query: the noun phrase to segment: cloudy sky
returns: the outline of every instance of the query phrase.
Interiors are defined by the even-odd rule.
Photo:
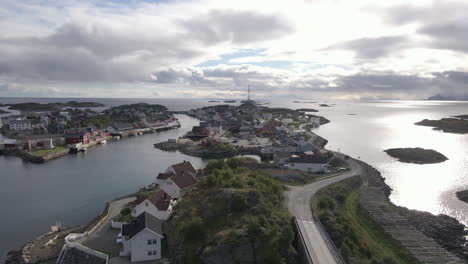
[[[251,86],[255,97],[362,99],[422,99],[438,94],[449,97],[468,98],[468,1],[402,1],[290,0],[286,1],[238,0],[234,1],[204,0],[197,1],[187,0],[114,0],[110,1],[86,0],[0,0],[0,97],[141,97],[239,98],[245,96],[247,84]]]

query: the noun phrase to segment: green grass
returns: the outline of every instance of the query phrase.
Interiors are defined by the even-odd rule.
[[[343,256],[350,263],[375,264],[381,263],[386,264],[399,263],[403,264],[412,263],[418,263],[409,253],[407,250],[401,247],[390,237],[368,216],[366,212],[359,208],[358,204],[360,189],[356,182],[356,178],[353,178],[328,187],[318,193],[311,203],[315,211],[319,216],[322,222]]]
[[[113,219],[114,221],[119,222],[125,222],[129,223],[132,218],[131,213],[124,215],[120,214],[114,218]]]
[[[58,152],[62,151],[66,149],[65,147],[61,147],[59,146],[52,149],[46,150],[38,150],[31,152],[33,155],[38,156],[44,157],[44,156]]]

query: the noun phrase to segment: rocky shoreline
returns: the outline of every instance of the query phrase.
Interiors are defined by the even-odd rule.
[[[446,156],[436,151],[431,149],[415,148],[393,148],[391,149],[383,150],[390,156],[396,158],[401,162],[420,164],[430,164],[443,162],[449,159]]]
[[[392,190],[386,183],[380,172],[366,163],[360,161],[361,166],[364,168],[368,181],[368,187],[363,189],[363,194],[360,200],[360,204],[379,225],[394,238],[422,258],[442,261],[429,263],[445,263],[446,258],[454,259],[458,258],[468,260],[468,249],[465,245],[467,232],[464,225],[460,223],[454,218],[443,214],[437,215],[394,205],[389,198]],[[451,256],[444,254],[437,248],[437,244],[440,247],[454,255]],[[425,252],[419,252],[417,248],[433,248]],[[463,263],[458,261],[452,263]],[[431,242],[432,240],[438,243]]]

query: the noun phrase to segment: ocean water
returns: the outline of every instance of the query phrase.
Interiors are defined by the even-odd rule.
[[[395,204],[436,214],[443,213],[455,217],[464,224],[468,225],[468,205],[458,200],[454,193],[459,190],[468,189],[468,135],[449,134],[433,130],[429,127],[417,126],[413,124],[425,118],[436,119],[461,114],[468,114],[468,102],[398,101],[328,101],[333,107],[319,107],[320,100],[315,103],[296,103],[278,100],[270,103],[270,107],[313,108],[332,122],[317,129],[316,133],[329,140],[328,148],[345,153],[369,163],[379,169],[393,190],[391,199]],[[44,164],[32,164],[23,162],[18,158],[0,156],[0,199],[11,203],[0,223],[0,253],[19,246],[46,231],[58,220],[67,225],[83,224],[91,219],[103,208],[105,201],[130,192],[151,182],[157,172],[164,170],[169,164],[185,159],[202,166],[206,161],[174,152],[163,152],[152,147],[153,143],[182,135],[199,121],[182,115],[181,120],[183,125],[182,129],[124,139],[119,142],[101,146],[87,153],[67,157]],[[382,151],[393,147],[420,147],[436,149],[450,159],[440,164],[423,165],[400,163]],[[198,107],[219,104],[200,99],[72,99],[80,101],[96,101],[104,103],[106,107],[137,102],[158,103],[166,106],[171,110],[187,110]],[[65,99],[0,98],[1,103],[70,101]]]

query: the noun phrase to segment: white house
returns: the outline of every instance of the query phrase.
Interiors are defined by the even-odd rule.
[[[182,197],[185,193],[187,188],[197,183],[197,179],[190,173],[180,172],[170,177],[161,185],[161,189],[165,191],[166,193],[172,197],[177,198],[178,198]]]
[[[181,172],[187,172],[191,173],[195,178],[197,170],[196,169],[192,164],[190,161],[185,161],[185,159],[182,163],[174,164],[168,167],[168,169],[164,172],[166,173],[177,174]]]
[[[31,129],[31,121],[29,120],[13,120],[9,122],[10,128],[10,130],[22,131]]]
[[[176,204],[176,199],[174,199],[163,190],[158,190],[158,191],[137,205],[132,209],[132,216],[135,217],[145,212],[150,214],[161,220],[165,221],[168,220],[172,213],[173,208]]]
[[[325,168],[325,166],[330,159],[329,157],[322,157],[310,155],[305,155],[303,156],[294,156],[290,158],[289,157],[288,164],[290,168],[291,168],[300,170],[306,172],[311,172],[315,173],[319,172],[323,172]]]
[[[196,177],[197,171],[190,161],[185,161],[185,160],[181,163],[175,164],[168,167],[164,173],[159,173],[156,178],[155,180],[155,184],[157,184],[161,186],[165,183],[167,179],[176,174],[181,173],[186,173],[190,174],[195,177]]]
[[[131,262],[148,261],[161,259],[161,241],[164,237],[162,230],[162,223],[160,220],[148,213],[144,212],[133,219],[127,224],[122,225],[121,233],[123,241],[122,240],[123,247],[120,252],[120,256],[129,256],[131,261]]]
[[[317,128],[318,127],[320,126],[320,121],[321,121],[320,117],[316,116],[311,116],[310,118],[310,122],[312,126]]]

